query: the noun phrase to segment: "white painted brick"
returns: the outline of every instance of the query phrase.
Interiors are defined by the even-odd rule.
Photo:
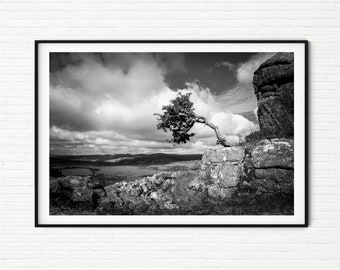
[[[340,229],[340,78],[340,5],[337,1],[305,0],[292,0],[276,1],[268,0],[252,1],[193,0],[173,1],[168,0],[126,1],[108,0],[90,1],[74,0],[48,1],[32,0],[2,0],[0,4],[0,269],[100,269],[168,270],[179,269],[292,269],[340,269]],[[33,73],[34,62],[33,43],[35,39],[259,39],[307,39],[311,41],[310,48],[310,166],[311,226],[305,229],[283,228],[148,228],[34,228],[33,129],[34,110]]]

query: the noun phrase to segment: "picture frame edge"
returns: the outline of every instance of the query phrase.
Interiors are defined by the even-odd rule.
[[[278,228],[289,227],[296,228],[301,227],[305,228],[309,227],[309,168],[309,93],[309,40],[305,39],[279,40],[281,39],[263,40],[206,40],[202,39],[192,40],[144,40],[78,40],[58,40],[36,39],[34,42],[34,227],[38,228],[57,227],[61,228],[82,227],[141,227],[189,227],[215,228],[228,227],[243,227],[262,228],[267,227]],[[304,61],[305,81],[304,85],[305,91],[304,95],[305,101],[305,130],[304,128],[305,136],[305,189],[304,193],[305,197],[305,202],[304,223],[298,224],[45,224],[39,223],[39,215],[38,211],[39,203],[39,175],[38,171],[39,159],[39,134],[39,123],[38,119],[39,111],[38,107],[39,101],[39,67],[38,63],[39,59],[39,45],[49,43],[257,43],[255,44],[269,43],[273,44],[278,43],[300,43],[304,44]]]

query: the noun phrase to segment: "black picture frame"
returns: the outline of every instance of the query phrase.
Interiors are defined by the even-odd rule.
[[[308,227],[309,222],[309,217],[308,213],[309,209],[309,199],[308,192],[309,188],[308,184],[309,168],[309,114],[308,89],[308,54],[308,40],[35,40],[34,45],[34,100],[35,106],[34,110],[35,116],[34,136],[35,140],[34,153],[34,176],[35,180],[34,193],[34,205],[35,209],[34,214],[34,226],[37,227]],[[304,185],[305,188],[304,193],[305,197],[304,206],[304,223],[298,224],[45,224],[40,222],[38,210],[39,206],[39,175],[38,171],[39,165],[39,122],[38,118],[39,114],[39,110],[38,106],[39,102],[39,46],[43,44],[50,44],[48,43],[67,44],[80,44],[87,43],[91,44],[120,43],[169,43],[173,44],[184,43],[206,43],[210,44],[219,43],[234,44],[232,43],[251,44],[276,44],[280,43],[285,44],[296,43],[304,45],[304,87],[305,91],[304,96],[304,103],[305,113],[304,117],[305,121],[305,127],[304,131],[305,137],[304,146],[305,151],[304,155],[305,161],[304,176],[305,174]]]

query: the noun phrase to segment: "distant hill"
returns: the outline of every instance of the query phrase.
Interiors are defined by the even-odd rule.
[[[50,161],[51,165],[63,164],[72,165],[89,165],[106,166],[113,165],[111,166],[120,165],[146,165],[161,164],[165,164],[173,162],[186,161],[197,160],[201,160],[202,156],[201,154],[183,155],[170,154],[158,153],[153,154],[138,154],[134,155],[130,154],[119,154],[113,155],[109,154],[101,155],[85,155],[73,156],[69,155],[59,156],[50,156]]]

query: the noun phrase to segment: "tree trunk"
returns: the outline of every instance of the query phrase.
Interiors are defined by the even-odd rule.
[[[217,138],[217,144],[220,144],[225,147],[230,147],[229,143],[228,145],[226,141],[226,140],[221,134],[219,130],[219,127],[207,121],[207,119],[203,117],[199,117],[198,121],[197,122],[204,124],[208,126],[212,129],[213,129]]]

